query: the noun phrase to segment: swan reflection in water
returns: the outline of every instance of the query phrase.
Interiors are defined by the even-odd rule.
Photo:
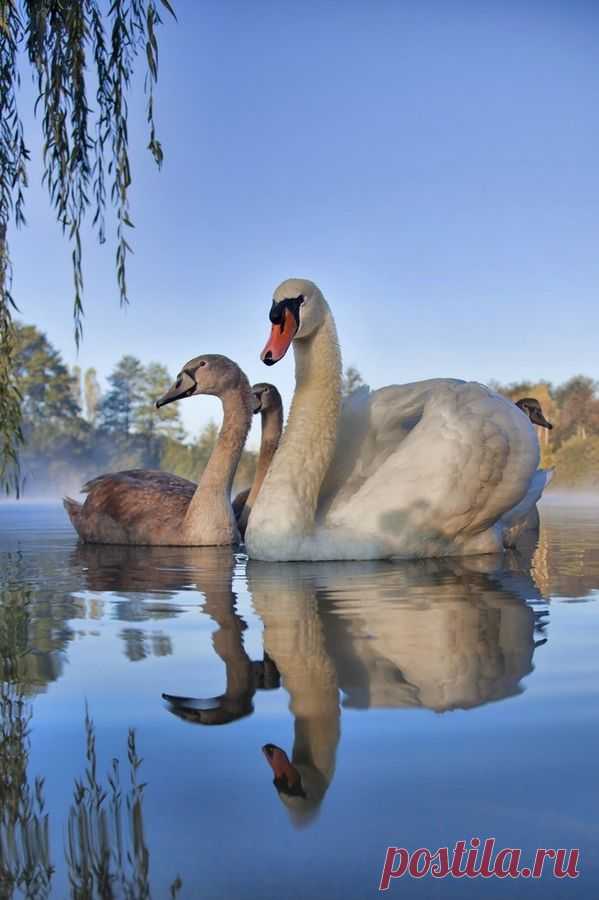
[[[252,712],[251,699],[258,688],[277,685],[279,676],[290,698],[289,707],[294,720],[294,740],[290,759],[282,748],[268,742],[261,748],[274,774],[274,784],[295,825],[306,825],[315,818],[333,777],[340,732],[341,708],[425,708],[439,713],[456,709],[469,709],[521,693],[521,680],[533,670],[533,650],[544,642],[545,603],[528,572],[514,555],[501,558],[483,557],[455,560],[431,560],[395,564],[386,562],[269,564],[252,561],[247,564],[248,591],[263,625],[264,663],[252,664],[243,647],[243,622],[235,610],[235,596],[223,570],[201,575],[206,600],[204,610],[219,624],[213,643],[226,668],[226,689],[223,696],[207,700],[166,695],[171,712],[200,724],[221,724]]]
[[[143,547],[84,545],[77,546],[71,562],[83,569],[85,588],[91,591],[112,591],[124,600],[117,612],[119,618],[139,620],[177,616],[183,612],[181,591],[199,591],[203,596],[202,609],[218,626],[212,636],[213,648],[226,667],[226,690],[221,696],[208,698],[184,697],[163,694],[171,711],[183,719],[200,724],[226,724],[253,713],[253,697],[256,690],[278,688],[280,680],[277,670],[266,654],[262,660],[251,661],[244,648],[243,633],[248,626],[236,610],[237,595],[233,589],[233,578],[239,562],[229,547]]]

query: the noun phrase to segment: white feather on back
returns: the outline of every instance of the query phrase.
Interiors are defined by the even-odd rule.
[[[539,443],[530,421],[513,403],[481,385],[452,379],[440,379],[383,388],[373,393],[362,387],[346,400],[339,416],[341,360],[334,320],[326,301],[311,282],[292,282],[307,297],[300,313],[300,330],[294,342],[296,365],[296,389],[287,427],[249,521],[245,544],[252,558],[275,561],[298,560],[383,559],[393,557],[428,557],[501,552],[504,527],[501,520],[526,498],[539,460]],[[288,282],[279,289],[282,299],[290,295]]]
[[[455,379],[430,379],[425,381],[400,385],[390,385],[372,392],[367,386],[360,387],[344,400],[340,416],[335,454],[322,488],[319,504],[319,517],[323,518],[332,508],[338,508],[355,494],[368,478],[375,474],[381,466],[419,423],[422,417],[425,405],[436,388],[466,383]]]
[[[531,424],[512,403],[481,385],[446,378],[402,386],[390,386],[370,394],[363,388],[347,400],[342,411],[337,448],[329,475],[325,481],[319,512],[323,529],[349,529],[356,537],[361,533],[386,545],[395,555],[437,555],[450,543],[482,535],[501,515],[524,500],[540,455]]]

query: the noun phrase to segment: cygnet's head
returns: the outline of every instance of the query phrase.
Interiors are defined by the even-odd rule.
[[[200,394],[212,395],[220,397],[228,391],[238,389],[247,382],[246,377],[237,364],[225,356],[214,354],[205,354],[192,359],[184,365],[172,387],[156,402],[157,409],[176,400]]]
[[[261,413],[268,414],[272,412],[282,410],[282,399],[278,390],[274,385],[267,383],[257,383],[252,386],[252,392],[254,400],[254,414]]]
[[[554,427],[545,417],[542,411],[540,402],[534,398],[524,398],[516,401],[516,404],[529,418],[532,423],[539,426],[544,427],[550,430]]]

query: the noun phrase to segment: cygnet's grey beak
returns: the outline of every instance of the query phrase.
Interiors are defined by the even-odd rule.
[[[532,412],[530,417],[532,422],[537,425],[551,430],[553,426],[544,416],[541,410],[534,409]]]
[[[156,407],[159,408],[174,401],[190,396],[196,391],[197,385],[195,380],[187,372],[183,372],[178,378],[174,385],[159,399],[156,402]]]

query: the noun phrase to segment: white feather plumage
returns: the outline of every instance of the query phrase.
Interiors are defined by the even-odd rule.
[[[362,387],[346,400],[338,415],[341,361],[334,323],[327,303],[313,283],[293,281],[294,296],[301,292],[307,297],[308,333],[300,331],[293,343],[296,359],[296,390],[287,428],[249,521],[246,542],[251,557],[267,560],[322,560],[438,557],[498,552],[503,548],[505,534],[524,520],[545,487],[548,475],[537,469],[540,453],[536,434],[526,415],[510,401],[477,383],[446,378],[386,387],[374,392]]]

